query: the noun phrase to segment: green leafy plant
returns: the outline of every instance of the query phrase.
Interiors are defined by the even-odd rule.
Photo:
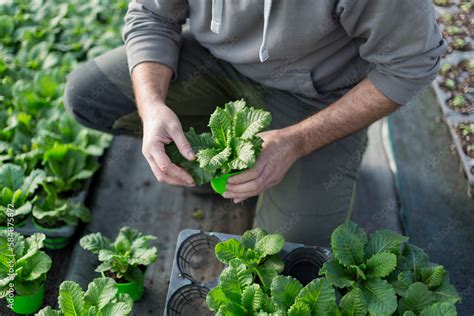
[[[55,145],[44,153],[43,160],[45,167],[45,171],[47,176],[46,181],[52,184],[57,192],[68,192],[81,189],[85,179],[87,179],[91,177],[98,167],[97,161],[91,158],[84,149],[72,144],[62,144],[56,143]]]
[[[456,96],[451,100],[452,106],[457,108],[461,108],[465,107],[466,103],[464,96],[459,95],[457,96]]]
[[[439,71],[441,75],[445,76],[448,72],[452,70],[453,66],[453,65],[449,63],[446,63],[441,66]]]
[[[80,315],[125,316],[130,314],[133,306],[133,300],[126,294],[117,294],[117,290],[114,279],[108,278],[96,278],[88,285],[88,289],[84,292],[78,284],[72,281],[65,281],[60,285],[58,301],[59,310],[55,310],[49,306],[44,308],[37,313],[36,316],[59,316]]]
[[[347,222],[335,229],[331,237],[331,244],[333,257],[324,264],[320,272],[330,284],[338,288],[342,296],[340,303],[343,314],[354,315],[391,315],[397,311],[401,314],[412,312],[416,315],[427,315],[429,310],[447,309],[451,310],[459,299],[453,286],[449,284],[446,272],[442,266],[430,264],[427,256],[421,249],[407,243],[408,238],[387,230],[380,230],[368,236],[358,225],[352,222]],[[350,314],[350,310],[358,312]]]
[[[470,123],[468,124],[460,124],[459,127],[461,129],[462,133],[463,136],[467,136],[474,135],[474,123]]]
[[[88,209],[84,205],[64,199],[59,199],[55,191],[50,189],[45,184],[45,188],[47,193],[33,208],[33,212],[32,213],[35,221],[41,226],[47,228],[51,228],[60,227],[66,225],[77,225],[78,221],[88,222],[90,218],[90,214]]]
[[[46,278],[47,273],[51,267],[52,260],[47,254],[40,250],[43,246],[43,242],[45,238],[45,234],[34,234],[27,238],[15,232],[9,232],[5,230],[0,232],[0,298],[5,297],[9,292],[9,285],[12,281],[14,285],[14,290],[17,295],[27,296],[35,294],[39,290]]]
[[[217,107],[211,116],[208,125],[210,129],[211,133],[207,133],[199,134],[192,128],[185,134],[196,153],[197,159],[193,162],[188,161],[181,156],[177,148],[174,144],[167,146],[167,152],[173,162],[187,169],[193,176],[197,184],[202,184],[207,182],[214,177],[218,176],[234,171],[246,169],[253,166],[259,153],[260,153],[263,140],[256,135],[270,125],[271,121],[271,114],[266,111],[246,106],[245,100],[240,100],[225,104],[224,108]]]
[[[8,217],[13,218],[14,222],[8,224],[17,224],[31,212],[34,201],[33,195],[39,184],[43,182],[45,178],[45,173],[41,170],[34,170],[26,177],[21,167],[13,164],[8,163],[0,166],[0,190],[1,194],[0,203],[0,225],[5,226],[9,220]],[[7,214],[8,212],[12,212],[12,214]]]
[[[215,253],[218,260],[225,264],[229,264],[233,259],[237,259],[247,266],[250,271],[258,277],[264,291],[268,292],[273,278],[282,272],[284,268],[284,264],[279,254],[285,243],[284,238],[278,234],[269,234],[259,227],[243,233],[241,241],[230,239],[218,243],[215,248]]]
[[[216,312],[216,315],[287,315],[291,316],[304,315],[336,315],[337,309],[335,291],[327,281],[323,279],[316,279],[303,287],[299,281],[289,276],[275,276],[272,281],[270,290],[267,294],[258,283],[255,283],[252,271],[239,259],[232,259],[227,267],[221,274],[219,285],[213,289],[208,293],[206,301],[210,310]]]
[[[157,260],[157,248],[148,246],[148,242],[157,238],[150,235],[145,235],[137,230],[129,227],[122,227],[114,243],[100,233],[95,233],[87,235],[81,238],[80,244],[84,249],[88,250],[97,255],[101,263],[96,269],[97,272],[104,274],[113,278],[118,282],[122,283],[131,282],[142,282],[144,275],[144,268]]]
[[[456,38],[452,43],[453,48],[459,50],[461,50],[465,48],[468,44],[468,42],[466,40],[461,38]]]

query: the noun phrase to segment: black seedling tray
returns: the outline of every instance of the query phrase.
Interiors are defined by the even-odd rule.
[[[220,272],[226,267],[216,259],[214,252],[215,244],[232,238],[240,240],[241,236],[228,234],[209,232],[191,229],[183,229],[178,236],[177,245],[172,268],[164,314],[165,316],[214,315],[208,309],[206,303],[207,293],[218,284]],[[319,270],[330,255],[329,249],[320,247],[307,246],[300,244],[287,242],[280,254],[285,263],[285,269],[283,274],[293,276],[305,285],[318,276]]]

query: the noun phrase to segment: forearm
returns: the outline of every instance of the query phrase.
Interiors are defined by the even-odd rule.
[[[281,132],[287,136],[296,144],[296,150],[299,156],[303,156],[349,135],[354,133],[396,110],[399,106],[381,93],[369,80],[365,79],[356,86],[336,102],[325,109],[296,124],[286,128]]]
[[[131,76],[138,112],[140,116],[143,120],[156,109],[157,104],[164,104],[169,86],[173,73],[173,71],[167,66],[154,62],[145,62],[136,66],[133,70]]]

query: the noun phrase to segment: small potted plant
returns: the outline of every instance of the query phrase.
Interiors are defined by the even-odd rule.
[[[55,191],[45,184],[43,187],[45,189],[46,195],[37,202],[33,209],[33,223],[40,232],[48,232],[48,236],[45,241],[46,248],[53,249],[60,249],[65,247],[70,241],[72,234],[80,221],[84,222],[88,222],[90,218],[89,210],[83,205],[79,203],[75,203],[66,199],[59,199]]]
[[[76,283],[72,281],[65,281],[60,284],[58,302],[59,310],[55,310],[49,306],[44,308],[35,315],[38,316],[58,316],[81,315],[95,315],[126,316],[130,314],[133,306],[133,300],[126,294],[118,294],[114,279],[106,278],[95,278],[88,286],[88,290],[84,292],[82,288]]]
[[[47,274],[51,267],[52,260],[47,254],[40,250],[43,246],[43,242],[45,238],[44,234],[34,234],[27,238],[15,232],[5,230],[0,232],[0,262],[3,262],[0,266],[0,297],[6,299],[13,312],[20,314],[32,314],[39,310],[43,302],[44,296],[44,284]]]
[[[0,191],[1,195],[0,200],[0,228],[4,229],[8,227],[19,227],[24,225],[27,218],[31,212],[34,200],[32,197],[38,186],[44,179],[46,174],[41,170],[34,170],[26,177],[21,167],[15,164],[7,163],[0,167]]]
[[[114,243],[100,233],[95,233],[87,235],[81,238],[80,245],[85,249],[97,255],[100,262],[100,264],[95,271],[100,273],[104,276],[111,277],[117,282],[116,286],[119,293],[126,293],[135,301],[139,300],[143,295],[144,291],[144,274],[147,266],[153,263],[157,260],[157,248],[148,246],[148,242],[157,238],[150,235],[145,235],[137,230],[129,227],[122,227]]]
[[[271,116],[270,112],[246,106],[244,99],[225,104],[224,108],[217,107],[211,116],[209,122],[210,133],[197,134],[193,128],[186,135],[196,154],[196,161],[188,161],[182,157],[174,144],[167,146],[167,151],[172,161],[189,171],[197,184],[202,184],[210,181],[214,190],[221,195],[225,192],[228,178],[250,168],[254,165],[261,150],[263,141],[257,134],[269,126],[271,122]]]

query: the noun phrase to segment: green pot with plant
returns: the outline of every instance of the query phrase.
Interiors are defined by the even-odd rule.
[[[57,193],[46,184],[42,186],[47,195],[39,199],[33,209],[33,223],[40,232],[44,232],[47,236],[45,243],[46,248],[51,249],[60,249],[68,245],[75,229],[80,221],[84,222],[88,222],[90,218],[89,210],[83,205],[79,203],[74,203],[70,200],[58,198]]]
[[[166,150],[172,161],[186,169],[193,177],[196,183],[200,185],[210,181],[214,190],[221,195],[225,192],[228,178],[250,168],[254,165],[261,150],[263,141],[257,134],[269,126],[271,122],[271,116],[270,112],[246,106],[244,99],[228,103],[222,108],[218,107],[210,117],[209,123],[210,133],[199,134],[192,128],[185,134],[196,154],[196,161],[188,161],[181,155],[174,144],[168,145]]]
[[[150,240],[155,240],[156,237],[149,235],[145,235],[137,230],[129,227],[122,227],[117,237],[114,242],[105,237],[100,233],[95,233],[87,235],[81,238],[80,245],[85,249],[90,251],[98,256],[98,260],[101,262],[95,271],[100,273],[104,276],[111,277],[117,282],[116,286],[119,293],[126,293],[135,301],[139,300],[143,296],[144,290],[144,274],[148,266],[157,260],[157,249],[148,245]]]
[[[47,274],[51,267],[52,260],[47,254],[40,250],[43,246],[43,242],[45,238],[44,234],[34,234],[27,238],[17,233],[5,230],[0,232],[0,264],[0,298],[4,298],[15,313],[20,314],[31,314],[36,312],[41,307],[44,296],[44,284]]]
[[[447,273],[442,266],[430,263],[426,254],[420,248],[407,243],[408,238],[387,230],[382,230],[375,232],[369,236],[356,224],[352,222],[347,222],[335,229],[331,238],[332,258],[324,264],[320,272],[330,284],[337,288],[341,296],[340,305],[343,314],[358,315],[388,315],[397,314],[405,316],[418,315],[424,316],[435,315],[441,315],[450,316],[457,315],[455,305],[460,299],[454,287],[450,284]],[[351,310],[358,312],[350,314]]]
[[[118,293],[114,279],[103,277],[94,279],[88,286],[88,290],[84,292],[82,288],[76,283],[72,281],[65,281],[60,285],[58,301],[59,310],[55,310],[49,306],[44,308],[35,315],[37,316],[59,316],[82,315],[95,315],[126,316],[130,314],[133,306],[133,300],[126,294],[122,294]]]
[[[8,163],[0,166],[0,190],[1,194],[0,201],[0,229],[5,229],[9,227],[20,227],[24,225],[27,218],[31,212],[35,200],[33,195],[40,183],[45,180],[45,173],[41,170],[33,170],[29,175],[25,176],[22,168],[14,164]]]

